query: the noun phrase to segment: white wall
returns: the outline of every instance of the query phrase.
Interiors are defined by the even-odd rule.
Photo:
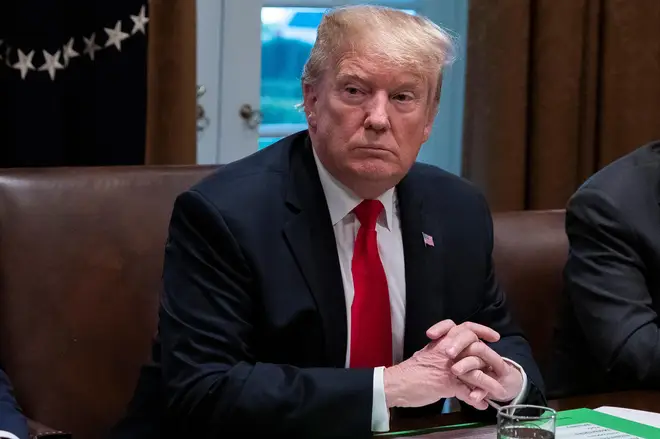
[[[209,122],[203,132],[198,133],[197,160],[199,164],[210,164],[217,163],[217,153],[218,123],[221,100],[219,92],[220,83],[221,42],[222,0],[197,0],[197,83],[205,86],[206,92],[198,101],[203,107]]]

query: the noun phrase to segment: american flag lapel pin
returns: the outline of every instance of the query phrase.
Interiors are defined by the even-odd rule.
[[[423,239],[425,246],[435,247],[434,246],[434,241],[432,236],[422,232]]]

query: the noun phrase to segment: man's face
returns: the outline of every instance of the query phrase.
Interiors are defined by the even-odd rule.
[[[405,175],[415,161],[422,144],[428,139],[436,112],[436,107],[433,92],[435,85],[415,74],[396,68],[390,68],[364,57],[356,56],[344,59],[336,69],[328,70],[318,85],[304,87],[305,109],[308,115],[309,131],[314,146],[325,167],[338,179],[354,189],[358,185],[376,186],[382,183],[390,184],[384,190],[397,184]]]

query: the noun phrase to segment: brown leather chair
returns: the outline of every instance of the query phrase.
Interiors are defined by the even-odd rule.
[[[74,439],[98,439],[120,418],[133,392],[140,366],[149,359],[151,341],[156,329],[162,259],[168,223],[175,196],[212,171],[213,167],[137,167],[7,170],[0,172],[0,362],[12,379],[19,401],[29,416],[45,424],[74,433]],[[551,212],[527,212],[495,215],[495,263],[498,274],[509,295],[514,313],[528,335],[538,359],[547,358],[566,245],[563,229],[563,211]]]
[[[148,359],[151,340],[156,328],[162,259],[168,221],[176,195],[210,172],[210,167],[130,167],[126,168],[94,168],[7,170],[0,172],[0,362],[13,382],[19,402],[30,417],[50,426],[72,432],[75,439],[97,439],[120,417],[133,391],[140,365]]]
[[[498,279],[506,294],[513,315],[529,340],[534,356],[542,371],[547,371],[552,358],[552,338],[558,319],[561,294],[563,286],[563,270],[568,254],[568,240],[564,229],[565,210],[549,210],[547,211],[525,211],[500,213],[494,214],[494,252],[495,268]]]

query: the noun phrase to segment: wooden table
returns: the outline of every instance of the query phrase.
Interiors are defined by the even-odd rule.
[[[648,391],[631,391],[627,392],[612,393],[593,395],[550,401],[548,405],[556,410],[568,410],[578,408],[590,408],[594,409],[603,406],[614,406],[660,413],[660,392]]]
[[[660,392],[648,391],[631,391],[629,392],[622,392],[592,395],[549,401],[549,406],[557,410],[567,410],[579,408],[589,408],[593,409],[603,406],[614,406],[660,413]],[[394,418],[392,422],[392,432],[398,432],[387,437],[402,437],[411,435],[403,433],[413,430],[423,430],[460,424],[470,423],[475,421],[469,414],[459,412],[418,419],[408,419]],[[462,430],[456,430],[447,433],[447,437],[458,438],[476,437],[467,429]],[[438,434],[436,438],[440,439],[444,436]]]

